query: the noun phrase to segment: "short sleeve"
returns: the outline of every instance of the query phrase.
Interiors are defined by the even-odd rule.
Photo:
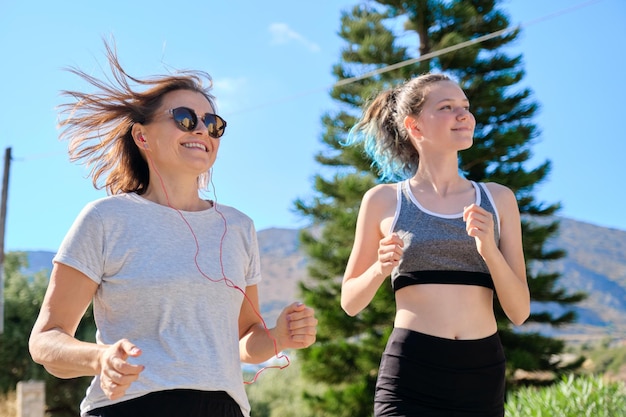
[[[250,245],[249,250],[250,257],[249,259],[248,272],[246,275],[246,284],[249,286],[258,284],[262,279],[260,261],[260,257],[258,241],[256,230],[252,221],[250,222],[249,245]]]
[[[57,262],[71,267],[81,272],[98,284],[101,283],[104,272],[104,229],[102,220],[98,213],[97,208],[92,202],[82,209],[64,238],[52,262]]]

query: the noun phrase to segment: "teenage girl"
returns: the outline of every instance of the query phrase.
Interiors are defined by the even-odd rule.
[[[506,187],[495,183],[476,183],[459,174],[458,153],[472,145],[475,122],[466,96],[459,85],[443,74],[425,74],[378,95],[368,106],[350,134],[349,143],[361,141],[385,178],[400,176],[407,179],[397,183],[376,185],[364,195],[358,217],[354,244],[342,284],[341,306],[350,315],[354,316],[368,305],[379,288],[390,274],[396,302],[394,327],[381,360],[375,394],[375,416],[504,416],[505,358],[498,334],[493,306],[495,293],[508,318],[516,325],[522,324],[530,313],[530,298],[526,278],[519,211],[514,193]]]

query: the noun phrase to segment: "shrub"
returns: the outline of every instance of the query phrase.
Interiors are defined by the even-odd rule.
[[[530,387],[523,388],[510,394],[505,407],[507,417],[626,417],[626,386],[620,382],[609,382],[600,376],[588,375],[575,376],[571,374],[562,378],[560,382],[551,386],[542,388]]]

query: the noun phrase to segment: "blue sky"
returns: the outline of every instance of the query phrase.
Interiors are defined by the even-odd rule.
[[[0,0],[0,96],[3,102],[0,114],[0,151],[13,148],[4,250],[56,250],[78,212],[87,202],[105,195],[105,191],[93,189],[85,168],[68,162],[65,142],[58,141],[56,106],[62,103],[59,90],[87,87],[62,68],[73,65],[100,77],[105,63],[102,37],[115,36],[121,62],[129,73],[141,77],[184,68],[202,69],[213,75],[219,110],[229,124],[214,171],[215,196],[220,203],[235,206],[253,218],[259,231],[270,227],[299,228],[307,222],[293,212],[293,200],[312,195],[312,177],[320,168],[313,156],[323,148],[319,138],[322,132],[321,115],[337,107],[327,94],[333,82],[331,67],[338,62],[342,41],[338,36],[340,13],[359,2],[344,0],[304,2],[290,0],[177,2],[157,0],[91,2],[75,0],[59,1]],[[532,165],[551,159],[554,168],[547,182],[538,188],[537,198],[547,203],[562,202],[561,216],[626,231],[626,161],[625,109],[626,83],[624,79],[626,34],[626,3],[622,0],[510,0],[502,2],[513,24],[521,24],[524,32],[510,51],[522,54],[527,75],[523,85],[530,87],[542,109],[534,121],[542,131]]]

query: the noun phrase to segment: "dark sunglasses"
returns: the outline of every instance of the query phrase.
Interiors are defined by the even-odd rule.
[[[191,132],[196,129],[198,122],[198,116],[194,110],[186,107],[178,107],[167,111],[173,118],[180,130],[187,132]],[[210,137],[219,138],[224,134],[227,124],[225,120],[216,114],[206,113],[200,118],[207,129]]]

